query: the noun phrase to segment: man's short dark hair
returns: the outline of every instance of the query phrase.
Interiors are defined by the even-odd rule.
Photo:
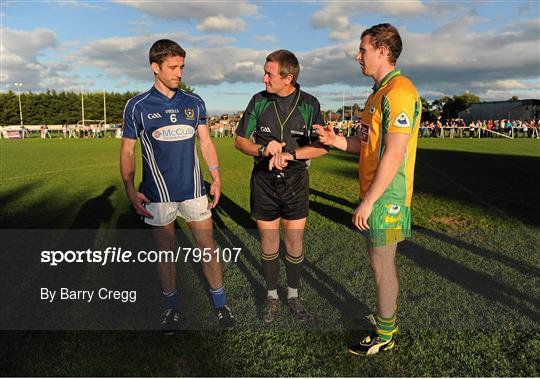
[[[266,57],[266,62],[277,62],[279,65],[280,72],[279,72],[282,77],[284,77],[290,74],[293,78],[292,80],[292,84],[295,84],[298,78],[300,72],[300,68],[298,60],[295,55],[291,52],[287,50],[278,50],[271,53]]]
[[[384,23],[382,24],[375,25],[370,28],[362,32],[361,39],[369,35],[371,38],[371,44],[375,49],[385,46],[389,51],[389,62],[393,65],[395,65],[402,51],[402,41],[398,31],[395,27],[388,23]]]
[[[177,56],[185,58],[186,54],[185,50],[177,43],[171,40],[167,39],[162,39],[155,42],[150,49],[149,54],[149,58],[150,64],[156,62],[160,67],[166,57],[175,57]]]

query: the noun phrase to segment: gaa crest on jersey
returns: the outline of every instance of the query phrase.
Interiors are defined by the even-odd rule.
[[[195,113],[193,109],[191,108],[185,108],[184,111],[185,115],[187,120],[194,120]]]
[[[393,124],[394,126],[403,128],[410,127],[410,122],[409,118],[405,112],[401,112],[396,118]]]
[[[369,140],[369,124],[366,123],[362,121],[361,124],[360,128],[360,132],[361,140],[362,144],[368,144]]]

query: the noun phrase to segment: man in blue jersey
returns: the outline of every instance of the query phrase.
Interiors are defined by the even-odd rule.
[[[205,252],[211,252],[212,258],[209,262],[203,262],[203,271],[210,286],[210,291],[219,323],[223,329],[234,329],[235,321],[227,304],[223,282],[222,267],[215,253],[216,247],[212,233],[211,209],[218,203],[221,191],[218,157],[215,147],[211,141],[204,102],[200,97],[179,89],[183,71],[186,52],[174,41],[164,39],[153,43],[149,53],[149,62],[155,76],[154,86],[149,90],[130,99],[124,108],[124,123],[120,162],[121,173],[126,192],[137,213],[144,217],[146,223],[153,226],[155,238],[160,251],[172,251],[174,246],[174,227],[177,215],[184,218],[191,230],[199,248]],[[158,262],[158,268],[166,308],[162,316],[161,329],[168,334],[173,334],[179,327],[180,297],[176,287],[176,262]],[[213,200],[209,203],[206,195],[195,143],[196,133],[199,139],[202,155],[213,179],[210,190]],[[141,191],[137,191],[134,184],[135,168],[135,148],[137,139],[141,140],[143,175]]]

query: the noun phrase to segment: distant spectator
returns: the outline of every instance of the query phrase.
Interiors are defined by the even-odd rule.
[[[44,139],[48,138],[52,138],[51,133],[50,133],[47,125],[44,125],[44,127],[43,131],[44,137],[43,137]]]
[[[78,138],[75,132],[75,126],[73,125],[69,125],[68,128],[68,137],[69,139],[74,138]]]
[[[506,125],[506,131],[508,135],[511,135],[512,133],[513,124],[511,120],[507,120]]]
[[[457,126],[457,124],[455,120],[452,120],[450,124],[449,135],[449,136],[452,140],[454,138]]]
[[[24,139],[28,138],[28,130],[24,125],[22,126],[21,127],[21,138]]]
[[[474,134],[476,127],[476,123],[473,121],[471,121],[469,125],[469,138],[471,138],[475,135]]]
[[[444,137],[442,127],[443,127],[442,123],[440,119],[437,119],[436,123],[436,127],[435,132],[436,132],[436,136],[440,138],[443,137]]]

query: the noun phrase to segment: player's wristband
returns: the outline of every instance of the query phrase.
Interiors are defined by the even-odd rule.
[[[220,166],[219,165],[215,165],[215,166],[208,167],[208,171],[210,172],[214,170],[219,170],[220,168]]]
[[[297,160],[296,154],[296,150],[293,150],[288,153],[291,154],[293,158],[293,160]]]

